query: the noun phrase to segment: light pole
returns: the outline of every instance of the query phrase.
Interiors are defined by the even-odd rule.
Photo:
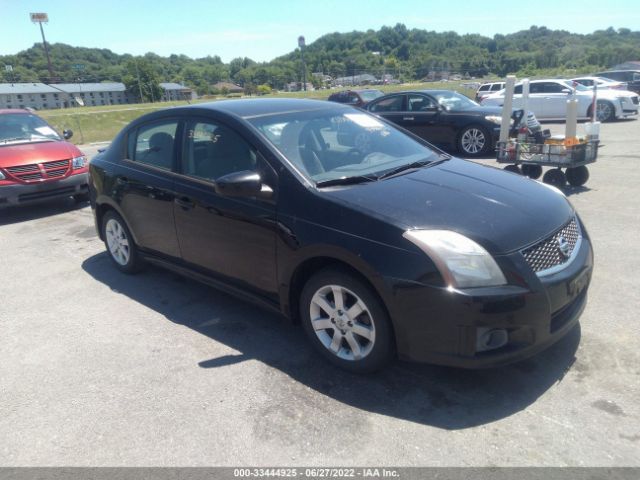
[[[306,69],[304,57],[305,39],[306,38],[302,35],[298,37],[298,45],[300,49],[303,74],[303,90],[306,91]]]
[[[48,14],[40,12],[38,13],[30,13],[30,18],[33,23],[38,23],[40,27],[41,35],[42,33],[43,44],[47,60],[48,65],[49,77],[50,75],[49,82],[52,83],[54,79],[53,70],[43,28],[42,23],[48,23]]]

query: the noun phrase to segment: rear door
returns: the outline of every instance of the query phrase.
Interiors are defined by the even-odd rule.
[[[411,115],[407,115],[406,108],[406,94],[395,94],[388,96],[379,98],[370,103],[367,107],[368,110],[394,123],[408,128],[406,124],[411,122]]]
[[[129,134],[126,159],[121,164],[115,178],[116,197],[127,223],[140,247],[168,256],[177,258],[180,254],[175,229],[173,210],[173,195],[174,171],[176,164],[176,148],[179,143],[179,119],[169,118],[142,125]]]
[[[543,117],[548,118],[566,118],[567,100],[570,98],[566,91],[568,87],[562,83],[549,81],[547,82],[541,82],[544,101],[542,107]]]

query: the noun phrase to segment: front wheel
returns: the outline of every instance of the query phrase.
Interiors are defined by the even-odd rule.
[[[458,149],[461,154],[468,157],[480,157],[486,155],[491,147],[491,140],[489,134],[483,127],[477,126],[468,126],[461,131],[458,137]]]
[[[615,109],[612,103],[608,101],[601,100],[597,100],[596,107],[596,120],[604,123],[605,122],[613,121],[615,117]],[[588,117],[591,118],[592,114],[591,108],[589,108]]]
[[[142,263],[136,246],[128,228],[120,215],[110,209],[103,217],[103,236],[106,248],[110,258],[118,269],[125,273],[134,273],[140,270]]]
[[[300,313],[305,332],[318,351],[330,362],[344,369],[357,373],[369,373],[380,369],[390,362],[394,354],[393,334],[389,318],[378,296],[362,281],[345,270],[331,268],[320,271],[311,277],[303,289],[300,301]]]

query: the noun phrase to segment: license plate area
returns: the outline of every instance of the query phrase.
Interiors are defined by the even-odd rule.
[[[591,269],[589,268],[584,270],[576,277],[567,283],[567,296],[571,299],[575,298],[586,288],[589,283],[591,275]]]

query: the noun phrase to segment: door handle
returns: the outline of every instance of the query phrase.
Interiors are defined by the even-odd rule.
[[[124,185],[128,183],[128,178],[121,176],[117,176],[115,180],[116,184],[120,185]]]
[[[187,197],[181,197],[179,198],[175,198],[174,200],[175,204],[176,204],[182,208],[182,209],[187,210],[191,209],[195,207],[195,203],[189,198]]]
[[[403,117],[403,120],[406,121],[412,121],[416,118],[412,117]]]

